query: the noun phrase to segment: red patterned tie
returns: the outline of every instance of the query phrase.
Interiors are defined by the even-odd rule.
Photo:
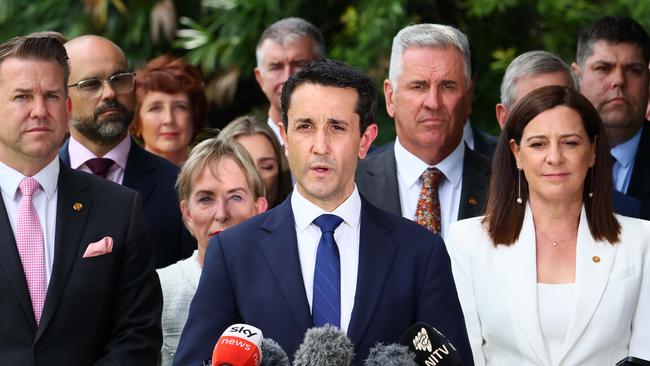
[[[419,196],[416,212],[416,222],[433,232],[440,235],[441,229],[441,217],[440,204],[438,194],[438,186],[445,175],[436,168],[429,168],[421,175],[422,185],[422,189]]]
[[[18,207],[17,234],[16,241],[17,247],[25,275],[29,292],[31,297],[33,310],[35,315],[37,325],[39,323],[47,291],[46,284],[44,247],[44,241],[43,234],[37,213],[32,202],[33,193],[41,187],[36,179],[32,177],[25,177],[19,185],[22,196]]]

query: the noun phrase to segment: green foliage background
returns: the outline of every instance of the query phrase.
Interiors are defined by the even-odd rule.
[[[589,1],[581,0],[424,0],[402,1],[398,0],[318,1],[242,0],[175,0],[179,30],[176,40],[154,43],[150,36],[150,13],[157,0],[1,0],[0,5],[0,38],[5,39],[17,35],[46,30],[58,31],[69,37],[90,33],[108,37],[124,48],[134,69],[161,53],[171,53],[183,57],[203,70],[208,86],[214,87],[211,126],[220,127],[239,114],[252,112],[264,117],[266,110],[266,103],[253,78],[255,44],[262,30],[275,20],[289,16],[301,16],[318,26],[325,35],[329,57],[343,60],[363,70],[375,80],[379,90],[386,75],[392,38],[400,28],[408,24],[424,22],[442,23],[458,27],[468,35],[472,44],[476,77],[475,96],[472,117],[482,128],[493,133],[498,131],[494,116],[494,106],[499,98],[499,87],[503,73],[509,62],[517,55],[528,50],[541,49],[556,53],[569,63],[573,60],[577,34],[584,25],[605,15],[624,15],[633,17],[650,30],[650,0]],[[377,119],[380,124],[380,144],[394,137],[393,125],[380,102]]]

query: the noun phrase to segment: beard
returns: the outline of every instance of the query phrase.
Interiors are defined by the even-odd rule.
[[[118,141],[127,131],[133,117],[133,112],[128,110],[124,105],[113,99],[101,104],[94,112],[91,116],[72,117],[71,121],[71,125],[81,134],[88,139],[100,145],[111,145]],[[99,116],[109,109],[114,111],[107,116]]]

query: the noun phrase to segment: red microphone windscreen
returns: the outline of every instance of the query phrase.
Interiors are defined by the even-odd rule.
[[[213,351],[212,364],[214,366],[228,365],[237,366],[259,366],[261,361],[260,346],[262,339],[262,332],[258,329],[249,325],[243,324],[235,324],[226,329],[217,342]]]

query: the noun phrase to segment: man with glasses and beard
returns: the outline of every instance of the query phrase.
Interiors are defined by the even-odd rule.
[[[128,135],[128,128],[132,120],[135,108],[134,95],[134,73],[129,70],[126,58],[122,50],[108,39],[91,35],[84,35],[71,40],[64,45],[69,55],[71,68],[69,87],[73,107],[70,123],[70,137],[60,150],[61,159],[73,168],[97,175],[138,191],[142,196],[147,227],[155,248],[156,268],[162,268],[192,254],[195,244],[183,224],[174,189],[178,168],[171,163],[144,150]]]

